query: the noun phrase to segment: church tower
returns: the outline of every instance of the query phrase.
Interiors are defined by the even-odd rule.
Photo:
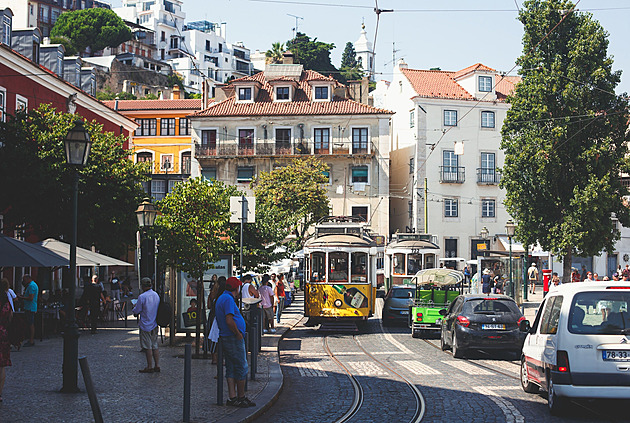
[[[367,34],[365,30],[365,26],[366,25],[362,24],[362,28],[360,36],[358,40],[354,44],[354,48],[356,52],[356,56],[357,60],[362,66],[371,81],[375,81],[375,76],[374,72],[375,68],[374,53],[372,49],[372,43],[368,41]]]

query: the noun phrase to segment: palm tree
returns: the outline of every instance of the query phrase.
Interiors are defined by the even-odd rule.
[[[282,63],[285,46],[284,43],[279,42],[275,42],[272,44],[272,48],[265,53],[266,57],[266,63]]]

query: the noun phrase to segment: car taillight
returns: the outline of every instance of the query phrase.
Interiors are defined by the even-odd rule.
[[[417,312],[417,321],[422,321],[423,319],[423,313],[419,312],[418,314]]]
[[[522,316],[518,319],[517,324],[518,327],[522,321],[526,320],[527,319],[523,316]]]
[[[630,289],[630,287],[626,286],[609,286],[605,289],[619,290],[628,289]]]
[[[557,355],[557,370],[560,372],[569,372],[570,370],[569,363],[568,352],[563,350],[558,350]]]
[[[457,324],[461,325],[459,326],[467,327],[471,324],[470,323],[469,319],[465,317],[460,315],[461,316],[457,316]]]

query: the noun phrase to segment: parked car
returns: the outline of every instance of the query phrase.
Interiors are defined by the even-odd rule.
[[[630,315],[627,310],[630,303],[630,282],[595,282],[564,284],[546,296],[531,327],[527,321],[521,323],[529,332],[523,346],[521,364],[521,384],[525,392],[532,393],[542,390],[547,392],[549,409],[552,414],[560,414],[570,398],[630,399]]]
[[[415,296],[415,287],[407,285],[393,285],[384,297],[384,303],[382,311],[382,321],[383,325],[390,325],[394,323],[409,323],[409,311]]]
[[[525,319],[514,300],[506,295],[467,294],[458,296],[451,304],[448,310],[440,310],[443,317],[441,329],[441,346],[442,350],[452,349],[454,358],[463,358],[468,350],[472,349],[495,350],[507,350],[519,355],[527,333],[519,329],[519,323]]]

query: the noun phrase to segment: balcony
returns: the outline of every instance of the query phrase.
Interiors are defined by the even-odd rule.
[[[465,183],[465,167],[447,166],[440,166],[440,183]]]
[[[476,168],[477,178],[477,184],[484,185],[498,185],[500,182],[502,176],[496,169],[488,168]]]
[[[196,144],[195,153],[195,158],[209,158],[247,156],[301,156],[305,155],[330,156],[340,155],[365,156],[374,154],[374,147],[372,144],[369,149],[366,145],[353,147],[352,142],[341,142],[319,143],[315,144],[310,140],[305,139],[303,140],[293,140],[290,142],[277,142],[273,140],[261,141],[254,142],[253,144],[239,144],[238,141],[219,141],[215,143],[207,144]]]

